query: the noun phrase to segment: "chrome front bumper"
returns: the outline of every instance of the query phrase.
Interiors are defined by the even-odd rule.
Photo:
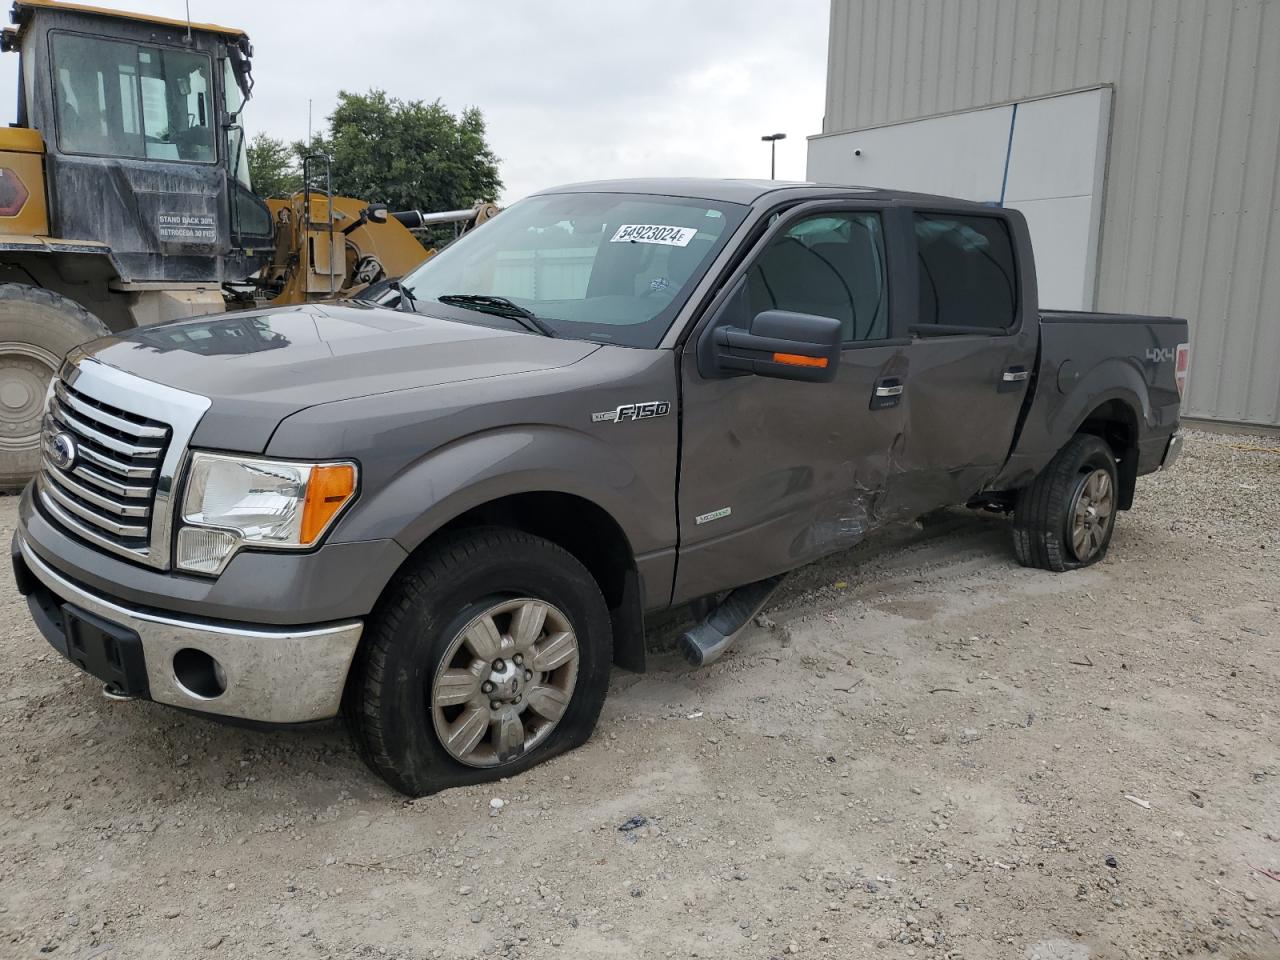
[[[297,723],[334,717],[338,712],[347,674],[364,625],[359,620],[318,627],[260,627],[205,623],[128,608],[76,586],[41,560],[20,535],[18,541],[21,557],[31,575],[57,599],[135,633],[142,642],[150,698],[158,702],[202,712],[271,723]],[[174,669],[174,657],[182,650],[197,650],[217,660],[225,677],[225,689],[215,696],[202,696],[183,684]]]

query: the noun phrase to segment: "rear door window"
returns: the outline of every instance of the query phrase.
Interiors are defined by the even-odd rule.
[[[916,240],[919,293],[918,323],[938,326],[989,329],[993,332],[1006,332],[1015,325],[1018,313],[1016,270],[1012,241],[1006,222],[1002,218],[991,217],[920,213],[915,215],[914,231]]]

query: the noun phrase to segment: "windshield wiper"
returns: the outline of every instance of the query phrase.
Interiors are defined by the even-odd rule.
[[[435,298],[440,302],[447,304],[514,319],[528,329],[554,339],[556,333],[546,321],[527,309],[504,297],[499,296],[468,294],[446,294]]]

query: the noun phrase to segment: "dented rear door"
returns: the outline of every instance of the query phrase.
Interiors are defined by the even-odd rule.
[[[1009,456],[1021,410],[1033,382],[1039,336],[1037,300],[1030,242],[1020,213],[1010,210],[975,211],[971,208],[919,208],[911,211],[910,232],[915,252],[908,262],[915,272],[916,319],[911,326],[910,373],[906,383],[906,435],[903,472],[898,489],[906,513],[919,514],[945,505],[965,503],[999,472]]]

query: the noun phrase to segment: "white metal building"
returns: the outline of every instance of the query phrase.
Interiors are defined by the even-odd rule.
[[[809,138],[808,179],[922,190],[1011,205],[1025,212],[1036,244],[1041,302],[1046,307],[1184,315],[1191,321],[1193,350],[1185,414],[1194,417],[1280,427],[1280,0],[832,0],[824,132]]]

